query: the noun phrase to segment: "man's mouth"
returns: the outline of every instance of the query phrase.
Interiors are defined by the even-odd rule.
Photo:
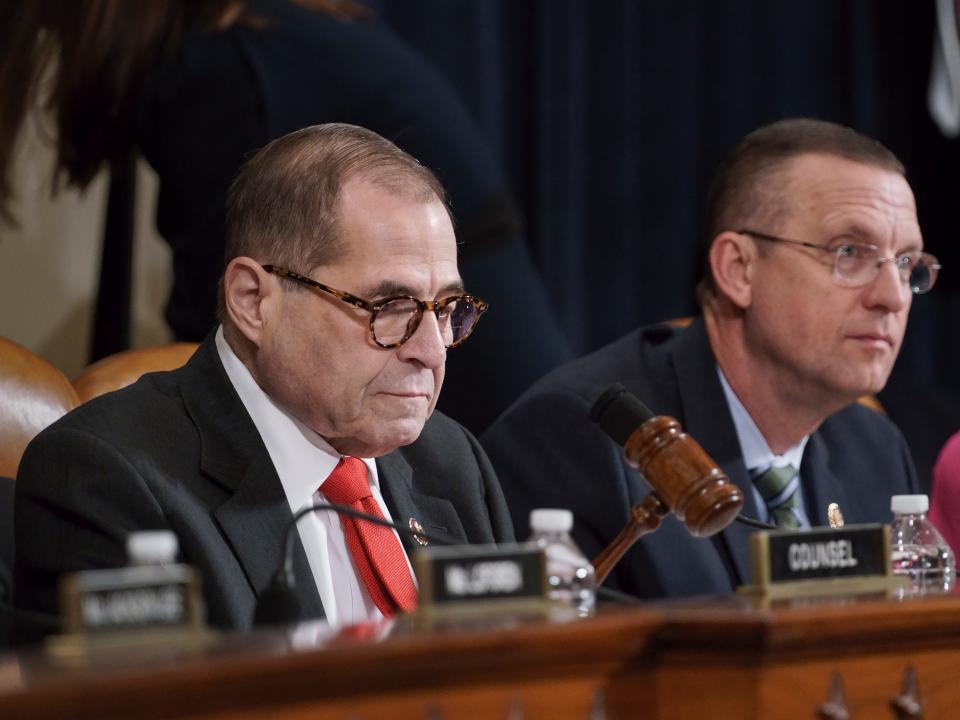
[[[895,346],[893,339],[889,334],[869,332],[867,333],[861,333],[849,336],[852,339],[870,346],[882,349],[891,349]]]

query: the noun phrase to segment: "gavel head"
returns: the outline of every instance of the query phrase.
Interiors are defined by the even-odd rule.
[[[696,537],[708,537],[723,529],[733,521],[742,508],[744,500],[742,492],[692,438],[683,431],[678,421],[667,416],[655,416],[647,407],[620,385],[614,385],[607,389],[593,406],[590,416],[615,440],[624,446],[625,458],[630,465],[638,469],[659,498]]]
[[[679,422],[670,417],[660,416],[646,421],[630,435],[624,448],[627,462],[638,469],[660,498],[696,537],[708,537],[723,529],[733,521],[745,502],[742,492],[691,437],[683,432]]]

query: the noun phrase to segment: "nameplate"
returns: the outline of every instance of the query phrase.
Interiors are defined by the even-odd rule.
[[[181,565],[147,566],[77,572],[63,578],[60,589],[63,630],[67,633],[100,633],[157,628],[185,628],[203,625],[203,613],[197,574],[192,567]]]
[[[808,581],[831,581],[844,578],[886,578],[891,575],[890,558],[890,529],[886,524],[850,525],[840,529],[818,528],[802,531],[760,531],[751,536],[754,587],[764,588],[770,585]]]
[[[431,547],[419,549],[413,559],[419,584],[420,608],[426,610],[466,605],[502,607],[503,602],[541,604],[546,597],[545,558],[542,550],[516,544],[499,545],[474,545]]]

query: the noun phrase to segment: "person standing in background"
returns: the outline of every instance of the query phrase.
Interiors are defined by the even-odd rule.
[[[164,314],[177,340],[200,341],[215,324],[216,285],[222,266],[224,243],[223,201],[226,190],[246,156],[278,136],[317,123],[345,122],[366,127],[391,140],[436,172],[448,191],[454,213],[463,279],[498,308],[523,307],[523,312],[492,312],[483,338],[465,351],[448,379],[442,408],[477,433],[536,379],[571,355],[524,242],[519,213],[489,147],[453,90],[426,61],[383,26],[371,21],[366,6],[347,0],[91,0],[75,3],[40,0],[4,4],[0,17],[0,212],[9,220],[13,188],[9,177],[15,140],[32,99],[41,95],[41,79],[52,69],[50,93],[39,97],[56,122],[57,176],[83,189],[106,164],[138,149],[157,172],[160,182],[156,226],[173,251],[173,285]]]

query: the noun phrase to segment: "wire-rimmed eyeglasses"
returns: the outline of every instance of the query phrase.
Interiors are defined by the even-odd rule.
[[[893,257],[883,257],[875,245],[850,241],[828,246],[790,239],[742,228],[738,233],[766,241],[786,243],[832,253],[834,257],[834,278],[837,283],[849,287],[858,287],[869,284],[876,278],[883,263],[890,262],[894,263],[900,274],[902,280],[914,294],[922,294],[931,290],[935,283],[941,266],[935,256],[925,252],[913,251]]]
[[[418,329],[426,310],[435,313],[445,348],[455,347],[465,341],[474,330],[480,317],[489,307],[487,302],[473,295],[459,294],[436,300],[421,300],[411,296],[401,295],[388,297],[377,301],[369,301],[344,291],[333,288],[303,275],[271,264],[261,266],[267,272],[325,292],[350,305],[370,313],[369,329],[372,340],[380,347],[387,349],[398,347],[408,341]]]

